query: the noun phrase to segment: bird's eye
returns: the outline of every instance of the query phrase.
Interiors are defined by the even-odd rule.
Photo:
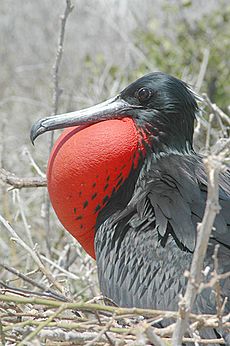
[[[138,98],[140,102],[147,101],[152,96],[152,92],[151,89],[147,88],[144,87],[144,88],[139,89],[136,93],[136,97]]]

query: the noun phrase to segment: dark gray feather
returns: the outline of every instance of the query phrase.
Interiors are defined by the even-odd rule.
[[[197,232],[197,223],[202,221],[207,195],[207,178],[201,157],[194,154],[176,154],[171,153],[157,158],[153,155],[143,167],[129,203],[125,209],[115,213],[101,225],[96,234],[95,242],[100,286],[103,294],[122,306],[167,309],[177,310],[179,294],[183,293],[186,285],[186,279],[183,274],[185,270],[190,268],[192,257],[196,242]],[[220,187],[219,200],[221,207],[220,213],[216,218],[205,260],[204,267],[209,266],[211,272],[213,268],[213,261],[212,257],[215,245],[219,245],[218,259],[220,272],[230,271],[230,175],[228,171],[220,174]],[[215,313],[215,295],[211,289],[206,289],[198,296],[193,308],[193,312],[206,313]],[[230,279],[221,282],[223,297],[229,297],[225,312],[230,311]],[[209,274],[204,280],[210,279]]]

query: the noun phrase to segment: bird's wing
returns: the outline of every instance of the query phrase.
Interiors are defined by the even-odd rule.
[[[173,237],[180,248],[193,252],[196,244],[196,235],[197,223],[201,222],[203,217],[207,196],[207,177],[201,155],[191,155],[169,154],[157,159],[153,158],[147,169],[141,174],[136,187],[136,191],[126,210],[120,213],[118,217],[120,220],[134,209],[137,210],[140,219],[145,218],[145,206],[148,205],[147,200],[151,203],[153,216],[156,218],[156,225],[158,229],[159,236],[162,240],[162,244],[166,244],[169,234]],[[226,172],[220,174],[219,185],[219,201],[221,209],[215,220],[214,227],[211,238],[230,250],[230,171],[226,169]]]
[[[197,223],[202,220],[206,203],[207,195],[207,178],[201,157],[193,155],[182,156],[178,155],[173,155],[162,158],[154,163],[148,179],[149,183],[149,197],[155,212],[156,220],[156,224],[159,224],[159,234],[164,237],[168,228],[170,228],[176,240],[190,251],[194,250],[196,239],[196,233]],[[220,212],[216,217],[211,237],[215,239],[223,245],[230,247],[230,172],[221,173],[219,184],[220,189],[219,194],[219,201],[221,208]]]

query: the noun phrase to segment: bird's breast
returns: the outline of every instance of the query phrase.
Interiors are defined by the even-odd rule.
[[[95,228],[98,214],[103,209],[110,199],[111,196],[116,193],[129,176],[130,172],[138,166],[139,159],[143,154],[145,150],[141,142],[140,134],[131,118],[124,118],[121,120],[110,120],[101,122],[85,127],[76,127],[65,130],[54,145],[50,158],[47,171],[48,189],[52,205],[59,219],[63,225],[81,244],[90,255],[95,258],[94,243]]]

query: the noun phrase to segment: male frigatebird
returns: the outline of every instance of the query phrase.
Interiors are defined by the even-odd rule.
[[[201,156],[193,150],[194,120],[198,112],[197,97],[185,82],[163,73],[157,72],[146,75],[132,83],[114,98],[90,108],[74,112],[44,118],[35,123],[31,131],[31,140],[47,131],[68,127],[57,141],[50,156],[47,175],[49,195],[56,214],[64,226],[82,245],[89,254],[97,261],[99,281],[102,293],[120,306],[165,309],[177,309],[179,294],[184,292],[186,281],[184,273],[190,266],[196,242],[197,224],[202,220],[207,196],[207,178]],[[215,245],[219,245],[218,257],[220,273],[230,271],[230,172],[220,173],[219,184],[219,201],[222,208],[216,218],[203,267],[210,267],[210,274],[213,268],[213,254]],[[193,310],[198,313],[215,313],[216,309],[215,295],[212,288],[207,288],[198,295]],[[221,295],[229,299],[224,309],[230,312],[230,279],[221,282]],[[207,336],[216,337],[212,329]]]

